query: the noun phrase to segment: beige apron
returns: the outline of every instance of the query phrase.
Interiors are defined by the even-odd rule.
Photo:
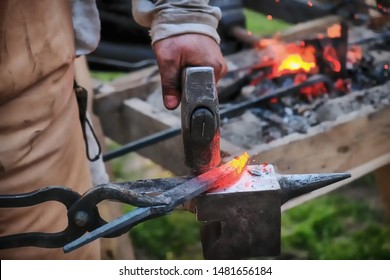
[[[0,194],[29,192],[47,186],[67,186],[82,194],[92,186],[78,116],[77,105],[73,89],[74,70],[73,66],[75,53],[73,32],[69,0],[0,0]],[[11,234],[36,231],[41,232],[57,232],[63,230],[67,224],[66,208],[59,203],[51,202],[38,206],[16,209],[12,208],[0,208],[0,236]],[[95,259],[100,258],[99,242],[95,242],[66,255],[60,249],[45,249],[33,247],[0,250],[0,259]]]

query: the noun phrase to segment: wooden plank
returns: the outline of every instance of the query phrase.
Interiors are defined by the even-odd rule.
[[[119,110],[124,100],[134,97],[145,99],[152,92],[160,86],[160,77],[157,71],[157,66],[153,66],[137,71],[133,72],[127,75],[114,80],[115,81],[110,82],[104,91],[99,93],[97,89],[94,99],[94,112],[99,115],[107,114]]]
[[[327,16],[312,20],[299,23],[280,32],[276,37],[283,41],[291,42],[292,41],[297,41],[307,39],[311,36],[316,36],[317,34],[324,33],[326,34],[327,28],[333,25],[342,21],[342,17],[334,15],[329,15],[331,16]]]
[[[132,141],[171,127],[180,127],[181,123],[180,119],[166,111],[160,111],[156,110],[149,104],[137,98],[132,98],[124,102],[123,111],[125,118],[129,120],[128,125],[122,128],[120,136],[123,138],[122,144],[128,141]],[[150,159],[164,168],[178,175],[190,174],[188,169],[184,166],[183,145],[181,135],[179,135],[167,140],[151,146],[151,147],[140,150],[136,152]]]
[[[390,161],[386,164],[388,165],[383,165],[374,172],[374,174],[377,186],[380,192],[383,204],[387,215],[389,223],[390,221]]]

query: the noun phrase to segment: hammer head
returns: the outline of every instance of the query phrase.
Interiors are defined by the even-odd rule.
[[[220,152],[220,127],[218,98],[215,85],[214,72],[212,67],[187,67],[182,74],[182,95],[181,110],[182,134],[184,147],[185,163],[196,174],[202,173],[219,165],[221,161]]]

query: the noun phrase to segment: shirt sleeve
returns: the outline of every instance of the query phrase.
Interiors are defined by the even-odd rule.
[[[142,26],[150,28],[150,35],[152,39],[152,44],[157,41],[171,36],[188,33],[196,33],[206,35],[212,38],[218,43],[220,43],[220,38],[216,30],[218,26],[218,23],[221,18],[221,10],[217,7],[209,6],[208,4],[209,0],[154,0],[132,0],[132,8],[134,19]]]
[[[71,0],[72,8],[72,13],[73,27],[75,34],[76,56],[84,55],[89,53],[94,50],[97,46],[99,42],[100,38],[100,22],[98,12],[96,5],[95,0]]]

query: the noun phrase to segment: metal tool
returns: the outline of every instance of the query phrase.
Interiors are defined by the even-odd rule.
[[[185,163],[195,174],[199,174],[211,169],[219,165],[221,161],[220,150],[220,130],[219,107],[214,76],[214,71],[212,67],[189,67],[184,70],[182,77],[182,90],[181,113],[182,133],[185,159]]]

